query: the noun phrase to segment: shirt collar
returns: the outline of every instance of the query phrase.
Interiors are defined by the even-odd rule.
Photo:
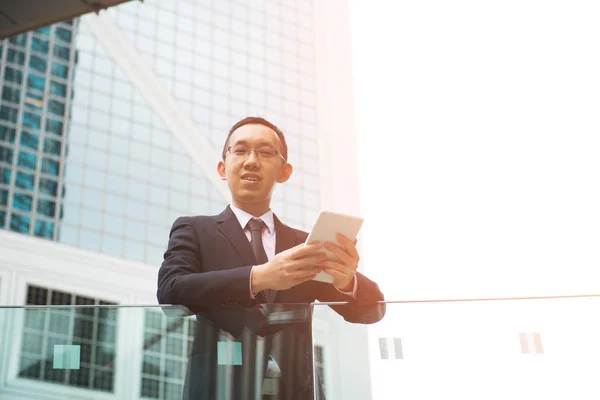
[[[254,216],[245,211],[238,208],[230,204],[231,211],[232,210],[241,226],[245,230],[246,226],[250,219],[254,218]],[[259,217],[258,218],[262,220],[266,225],[268,229],[270,235],[274,235],[275,232],[274,215],[270,208],[266,213]]]

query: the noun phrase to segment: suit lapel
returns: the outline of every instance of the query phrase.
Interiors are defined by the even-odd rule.
[[[256,263],[255,257],[251,245],[237,219],[235,215],[228,205],[227,207],[222,213],[217,216],[217,225],[219,230],[230,242],[242,260],[244,265],[255,265]]]
[[[293,247],[296,245],[296,234],[294,230],[284,224],[274,215],[274,220],[276,236],[276,246],[275,253],[277,254]]]

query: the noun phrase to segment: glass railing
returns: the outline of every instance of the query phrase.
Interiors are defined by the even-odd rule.
[[[418,400],[459,399],[463,400],[500,399],[600,399],[600,296],[569,296],[560,298],[486,299],[472,300],[387,302],[385,318],[367,328],[347,323],[332,309],[323,304],[316,305],[313,313],[315,322],[315,343],[328,343],[327,337],[337,338],[335,354],[325,352],[317,369],[323,375],[328,398],[343,399],[371,398],[375,400],[401,399]],[[361,364],[369,362],[369,376],[361,378],[370,381],[368,397],[355,396],[357,392],[366,388],[360,377]],[[361,329],[368,331],[368,344],[358,347],[354,338],[360,337]],[[340,367],[330,366],[343,365],[344,374],[339,373]],[[331,321],[327,324],[318,324],[317,320]],[[319,331],[318,325],[327,327]]]
[[[476,399],[489,398],[532,399],[549,398],[600,399],[600,373],[600,322],[596,316],[600,301],[598,297],[579,298],[390,302],[361,307],[342,303],[278,304],[246,309],[224,308],[198,310],[196,316],[181,306],[44,306],[0,307],[0,399],[222,399],[226,400],[281,399]]]
[[[272,305],[246,309],[208,309],[200,311],[194,316],[185,308],[163,306],[135,307],[105,305],[101,306],[33,306],[0,308],[0,399],[237,399],[250,400],[266,398],[275,399],[314,399],[310,305]]]

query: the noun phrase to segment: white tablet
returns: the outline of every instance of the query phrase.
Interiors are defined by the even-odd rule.
[[[353,240],[357,237],[364,220],[359,217],[326,211],[321,211],[305,243],[308,244],[316,242],[323,242],[328,241],[339,244],[335,234],[340,233]],[[320,272],[313,280],[324,282],[332,283],[333,279],[330,275],[324,272]],[[323,249],[319,252],[325,252],[332,259],[336,258],[330,251]]]

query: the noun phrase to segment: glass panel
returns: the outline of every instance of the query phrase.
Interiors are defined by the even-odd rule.
[[[62,136],[63,130],[63,123],[60,121],[55,120],[47,117],[46,122],[46,131],[50,133],[52,133],[58,136]]]
[[[0,108],[0,119],[4,121],[11,122],[14,124],[16,124],[18,117],[19,111],[15,108],[4,105],[3,104]]]
[[[27,83],[28,88],[34,89],[43,92],[45,87],[45,81],[44,77],[33,73],[29,73],[31,74],[28,74],[28,85]]]
[[[12,82],[17,84],[21,84],[23,80],[23,73],[21,70],[17,70],[7,66],[6,68],[5,66],[5,78],[8,82]]]
[[[50,92],[56,96],[65,97],[67,96],[67,86],[64,84],[52,80],[50,84]]]
[[[14,49],[9,48],[7,52],[7,60],[10,62],[21,65],[24,64],[25,57],[25,53]]]
[[[33,130],[38,130],[40,129],[41,121],[41,117],[38,115],[34,113],[28,112],[24,112],[23,119],[23,126],[31,128]]]
[[[61,152],[61,142],[57,140],[49,138],[45,138],[44,141],[44,152],[50,154],[57,156],[60,156]]]
[[[53,62],[52,65],[52,74],[55,76],[60,77],[64,79],[67,79],[69,70],[67,66],[59,62]]]
[[[27,194],[21,193],[14,193],[13,198],[13,208],[27,212],[31,212],[32,210],[32,204],[33,200],[32,196]]]
[[[57,38],[65,42],[70,43],[72,39],[72,34],[70,30],[62,27],[56,27],[56,29],[55,33]]]
[[[17,171],[16,177],[16,181],[15,183],[16,187],[29,190],[33,190],[34,182],[34,175],[29,173],[26,173],[21,171]]]
[[[12,164],[13,158],[14,153],[12,147],[8,147],[1,145],[0,146],[0,162],[3,162],[8,164]]]
[[[2,99],[8,102],[19,104],[20,100],[21,91],[19,89],[10,87],[9,86],[5,86],[2,91]]]
[[[57,195],[57,189],[58,185],[56,181],[51,179],[45,178],[41,178],[39,181],[39,189],[40,193],[43,193],[50,196],[56,197]]]
[[[600,346],[597,341],[600,330],[600,324],[589,316],[595,314],[600,304],[600,299],[594,295],[568,298],[523,299],[448,301],[439,300],[412,302],[388,303],[382,316],[383,304],[356,306],[347,308],[318,303],[314,308],[315,324],[323,320],[342,320],[336,312],[343,314],[348,322],[319,326],[327,328],[313,330],[313,342],[323,344],[326,356],[328,346],[339,359],[333,362],[325,356],[324,381],[327,398],[339,398],[341,394],[337,388],[343,385],[345,393],[352,393],[361,389],[360,382],[352,382],[339,375],[340,369],[353,376],[371,376],[372,398],[395,398],[418,399],[478,399],[489,397],[508,399],[524,399],[535,393],[535,398],[552,398],[573,397],[591,399],[600,396],[600,389],[595,378],[600,372],[600,366],[595,362],[600,356]],[[370,323],[368,331],[359,329],[361,323]],[[363,352],[358,350],[357,343],[364,343]],[[360,366],[370,363],[370,371]],[[345,338],[340,341],[327,338]]]
[[[54,56],[65,61],[69,61],[70,57],[70,51],[68,47],[61,46],[55,43],[54,48]]]
[[[21,140],[20,142],[22,147],[25,147],[35,151],[38,149],[39,143],[39,135],[34,133],[30,133],[26,131],[22,131],[21,134]]]
[[[23,151],[22,150],[19,154],[18,163],[18,167],[22,169],[28,169],[35,170],[37,161],[37,157],[36,154]]]
[[[9,184],[11,179],[12,171],[10,168],[0,166],[0,183],[7,185]]]
[[[16,133],[16,129],[12,128],[6,126],[0,125],[0,141],[5,141],[9,143],[14,143],[15,141]]]
[[[30,68],[34,70],[43,74],[46,72],[47,64],[47,59],[32,54],[30,57],[30,63],[29,61]]]
[[[11,216],[10,226],[10,230],[21,233],[28,233],[30,228],[30,217],[13,213]]]

